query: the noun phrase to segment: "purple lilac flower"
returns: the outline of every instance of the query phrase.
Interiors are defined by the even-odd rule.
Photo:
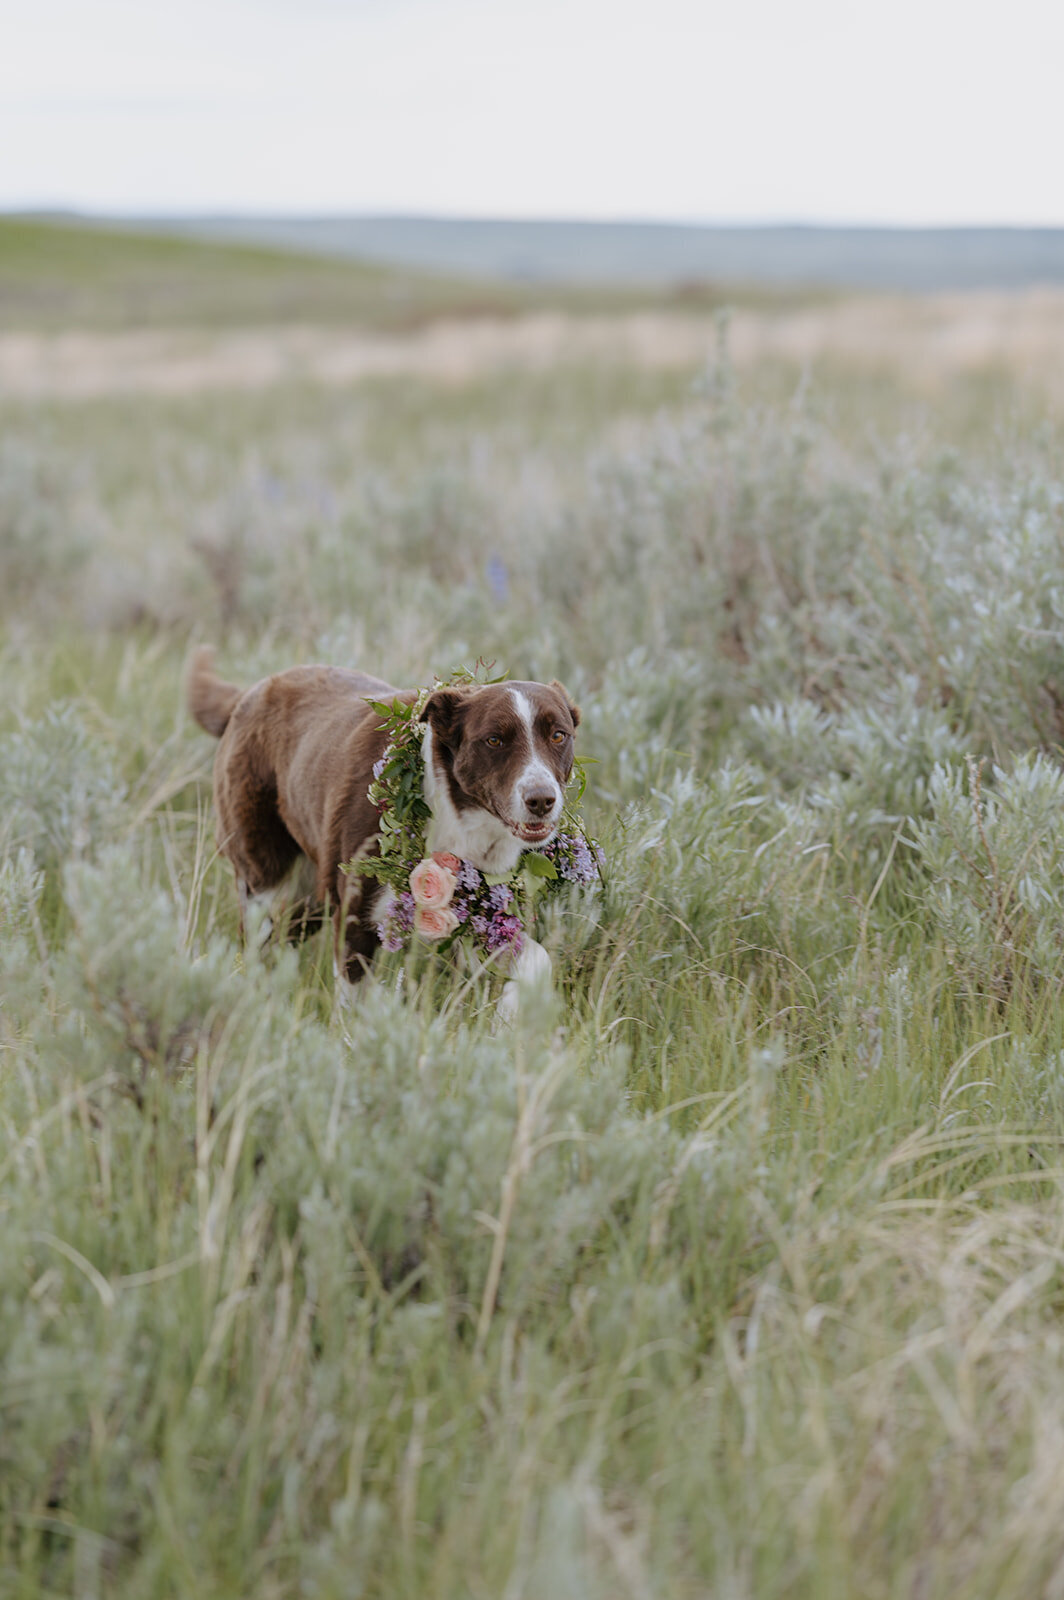
[[[390,951],[397,951],[402,948],[413,927],[415,906],[414,897],[408,890],[393,898],[388,904],[383,916],[377,923],[378,937],[384,948]]]
[[[591,850],[585,839],[577,838],[574,842],[568,865],[562,867],[563,874],[571,881],[586,885],[594,881],[598,874],[598,867]]]
[[[509,910],[513,900],[512,890],[505,884],[497,884],[490,888],[488,894],[488,902],[493,912],[504,912]]]
[[[498,912],[491,920],[486,931],[485,944],[489,953],[494,953],[509,945],[515,955],[520,953],[524,942],[524,930],[520,918],[516,916],[508,916]]]
[[[559,834],[545,852],[554,862],[561,877],[565,880],[583,885],[591,884],[598,878],[602,852],[592,848],[584,837],[579,835]]]
[[[387,763],[387,755],[382,755],[374,764],[372,770],[374,780],[379,780]]]
[[[461,860],[457,877],[457,886],[471,893],[475,892],[481,885],[481,873],[466,860]]]
[[[469,905],[466,899],[459,897],[451,900],[450,908],[461,925],[467,920],[469,913]]]

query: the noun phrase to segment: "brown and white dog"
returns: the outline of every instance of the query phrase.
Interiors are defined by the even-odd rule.
[[[343,872],[341,865],[376,852],[379,818],[367,792],[388,737],[367,699],[414,701],[417,691],[402,691],[366,674],[325,666],[296,667],[265,678],[246,691],[215,676],[212,650],[202,646],[192,656],[187,678],[188,707],[201,726],[220,740],[214,767],[214,799],[219,850],[234,865],[243,920],[255,900],[300,916],[333,907],[337,976],[353,983],[366,971],[378,944],[375,913],[382,891],[379,881]],[[574,736],[581,714],[557,680],[438,688],[423,709],[424,794],[432,814],[429,849],[450,852],[491,874],[513,871],[523,850],[547,843],[556,833],[574,757]],[[527,939],[511,975],[518,982],[549,973],[549,959],[542,947]],[[500,1004],[503,1015],[512,1016],[519,996],[511,980]]]

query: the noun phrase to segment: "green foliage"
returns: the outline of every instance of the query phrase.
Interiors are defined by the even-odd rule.
[[[1064,1113],[1064,781],[1059,770],[1061,469],[1052,431],[947,454],[934,441],[853,447],[844,391],[751,405],[722,361],[693,394],[594,371],[435,392],[425,385],[77,405],[42,416],[9,412],[0,469],[5,614],[0,804],[0,1588],[14,1596],[517,1596],[953,1597],[1052,1594],[1059,1587],[1064,1351],[1060,1334]],[[298,948],[239,940],[232,883],[210,840],[210,746],[178,708],[188,638],[221,632],[227,674],[242,683],[299,658],[349,662],[409,686],[483,650],[522,675],[562,678],[581,704],[589,820],[607,852],[604,889],[540,908],[558,993],[497,1033],[486,980],[443,963],[382,963],[350,1012],[334,1006],[328,932]]]
[[[1057,763],[1040,753],[1016,758],[1009,770],[993,769],[992,787],[984,785],[982,769],[970,762],[967,772],[936,767],[930,783],[931,816],[917,825],[912,841],[928,877],[926,903],[951,961],[974,982],[995,992],[1007,992],[1016,982],[1058,982],[1064,957],[1064,774]]]
[[[423,712],[436,689],[504,681],[505,674],[490,675],[494,664],[478,660],[474,669],[458,668],[448,676],[421,687],[411,698],[397,698],[388,703],[369,700],[388,739],[367,792],[379,815],[379,843],[374,854],[342,864],[343,871],[379,880],[400,893],[409,893],[412,872],[429,856],[431,812],[424,797]],[[567,892],[570,887],[552,860],[532,849],[523,853],[513,872],[485,875],[474,869],[477,888],[467,895],[472,915],[484,904],[473,896],[486,892],[488,884],[505,884],[512,894],[511,919],[534,932],[534,914],[543,908],[542,892]],[[571,862],[578,848],[597,851],[595,843],[587,838],[579,807],[587,785],[584,768],[574,764],[554,847],[560,862]],[[444,951],[459,943],[473,950],[479,944],[491,954],[492,944],[471,933],[467,923],[440,942],[437,949]],[[588,853],[583,881],[597,874],[597,866]],[[400,947],[383,940],[391,950]]]
[[[57,703],[49,707],[43,717],[0,739],[0,814],[3,818],[3,835],[10,849],[29,849],[40,866],[55,867],[73,857],[92,850],[117,827],[125,792],[106,742],[91,733],[76,705]]]
[[[356,323],[403,328],[430,315],[476,308],[503,314],[514,304],[515,295],[429,274],[239,243],[208,242],[166,234],[6,217],[0,219],[0,311],[5,326],[57,328],[208,327],[254,326],[264,323]]]
[[[91,524],[85,508],[77,468],[70,469],[28,439],[0,438],[0,614],[16,615],[29,606],[36,610],[44,600],[53,608],[58,598],[71,595],[88,555]]]
[[[378,726],[388,733],[379,773],[375,772],[369,795],[380,812],[380,845],[374,860],[353,861],[345,865],[345,871],[374,876],[400,890],[408,888],[410,870],[427,855],[427,831],[431,814],[423,792],[423,778],[421,714],[435,684],[420,688],[413,700],[369,701],[379,719]]]

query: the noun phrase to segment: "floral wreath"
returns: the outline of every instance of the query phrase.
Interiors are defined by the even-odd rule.
[[[599,846],[585,831],[579,809],[587,781],[580,763],[575,761],[558,833],[547,845],[523,853],[515,870],[505,874],[487,874],[450,852],[427,852],[427,841],[431,812],[423,796],[422,713],[429,697],[441,687],[505,681],[485,676],[491,667],[479,661],[474,672],[463,669],[418,691],[413,701],[368,702],[381,716],[389,741],[375,766],[368,796],[379,812],[379,854],[344,864],[344,872],[371,877],[390,886],[395,891],[376,928],[385,950],[400,951],[415,937],[444,949],[461,937],[470,937],[488,957],[506,950],[520,954],[539,897],[598,882],[603,858]]]

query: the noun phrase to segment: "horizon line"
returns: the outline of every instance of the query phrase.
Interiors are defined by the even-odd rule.
[[[973,220],[944,222],[863,220],[797,217],[740,218],[662,217],[623,214],[606,217],[542,213],[487,213],[406,209],[270,209],[254,207],[165,208],[142,206],[118,209],[89,207],[60,202],[12,203],[0,202],[0,217],[11,219],[64,220],[115,222],[207,220],[321,222],[379,221],[479,225],[631,227],[733,231],[787,229],[815,231],[888,232],[1064,232],[1064,222],[1001,221]]]

